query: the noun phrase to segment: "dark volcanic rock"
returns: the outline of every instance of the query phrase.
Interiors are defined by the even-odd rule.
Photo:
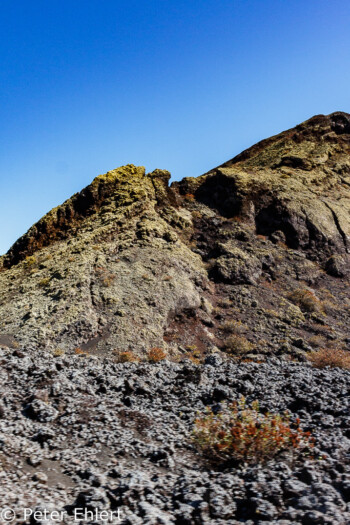
[[[345,525],[350,521],[350,473],[349,406],[350,372],[337,369],[321,371],[306,365],[275,360],[264,364],[221,361],[213,356],[202,366],[164,362],[157,364],[117,364],[107,359],[73,356],[48,360],[46,354],[24,349],[26,359],[20,359],[9,351],[1,350],[2,368],[9,372],[9,382],[0,388],[6,389],[7,410],[0,422],[0,457],[3,467],[0,494],[3,507],[69,509],[64,523],[73,523],[74,508],[109,511],[120,509],[123,524],[148,523],[187,524],[260,523],[330,523]],[[265,464],[226,466],[209,464],[192,443],[191,432],[198,412],[203,412],[206,406],[218,407],[217,399],[237,399],[244,393],[249,382],[251,386],[247,402],[258,398],[262,409],[280,413],[289,409],[293,421],[299,415],[303,430],[310,430],[316,441],[314,457],[283,454]],[[18,406],[35,393],[43,378],[50,374],[52,386],[46,409],[38,400],[31,402],[36,418],[26,411],[19,411]],[[125,392],[129,400],[125,405]]]

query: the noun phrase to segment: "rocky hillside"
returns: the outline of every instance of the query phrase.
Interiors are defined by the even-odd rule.
[[[317,116],[292,129],[259,143],[228,162],[197,178],[187,178],[169,185],[169,172],[157,170],[147,175],[144,168],[128,165],[97,177],[89,186],[43,217],[0,260],[0,522],[22,525],[104,523],[114,513],[111,523],[126,525],[260,525],[264,524],[343,525],[350,523],[350,429],[349,406],[350,366],[350,298],[349,287],[350,209],[350,114],[336,113],[329,116]],[[241,402],[244,395],[249,412],[241,409],[238,420],[232,419],[223,435],[221,426],[232,403]],[[320,355],[340,357],[334,368],[313,366]],[[210,427],[205,444],[193,439],[200,420]],[[230,453],[220,454],[231,439]],[[266,454],[256,455],[256,442]],[[215,434],[214,446],[205,447]],[[247,416],[255,410],[254,422]],[[250,456],[241,453],[245,445]]]
[[[171,359],[190,352],[198,359],[219,349],[234,354],[243,352],[261,359],[270,354],[288,354],[301,357],[314,346],[347,346],[350,306],[348,273],[350,237],[350,115],[336,112],[329,116],[317,116],[292,129],[259,143],[226,163],[198,178],[187,178],[168,187],[169,172],[157,170],[147,175],[144,168],[128,165],[97,177],[89,186],[46,215],[15,243],[1,261],[0,284],[0,342],[9,347],[21,345],[71,352],[78,348],[93,354],[115,355],[128,350],[141,357],[153,347],[163,348]]]

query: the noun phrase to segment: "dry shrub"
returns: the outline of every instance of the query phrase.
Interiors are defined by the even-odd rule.
[[[313,292],[307,289],[296,289],[288,295],[288,299],[294,303],[295,305],[299,306],[302,311],[307,312],[318,312],[322,311],[321,304],[320,300],[317,298]]]
[[[80,355],[88,355],[88,352],[83,350],[80,348],[76,348],[75,350],[75,354]]]
[[[198,365],[202,363],[203,357],[202,352],[198,349],[196,345],[190,345],[186,347],[186,358],[190,360],[193,364]]]
[[[106,275],[102,280],[102,285],[105,287],[110,287],[113,283],[116,277],[115,275],[109,274],[110,275]]]
[[[135,355],[132,351],[125,351],[118,354],[117,359],[119,363],[133,362],[137,361],[137,357]]]
[[[24,265],[25,269],[32,270],[36,267],[38,262],[37,259],[34,255],[30,256],[27,256],[24,261]]]
[[[322,322],[322,320],[318,319],[318,322],[314,323],[313,322],[310,326],[316,336],[320,336],[328,338],[330,334],[334,334],[334,329],[330,326]]]
[[[117,276],[106,268],[102,267],[96,267],[95,271],[101,282],[102,286],[106,287],[110,287],[113,283]]]
[[[185,200],[189,201],[193,201],[195,199],[195,195],[191,193],[186,193],[184,197]]]
[[[155,363],[165,359],[166,358],[166,354],[164,350],[160,348],[154,347],[156,348],[152,348],[148,353],[148,361],[152,363]]]
[[[324,348],[317,351],[309,353],[307,357],[308,359],[312,364],[312,365],[318,368],[331,367],[337,367],[346,369],[350,369],[350,352],[347,351],[340,348]]]
[[[220,324],[220,329],[224,332],[239,335],[243,333],[247,330],[247,326],[241,321],[229,320],[231,321],[225,321],[221,326]]]
[[[225,309],[233,307],[232,306],[232,300],[228,298],[224,298],[220,300],[219,300],[217,304],[217,306],[218,306]]]
[[[256,347],[252,343],[245,338],[245,337],[233,334],[228,337],[224,342],[223,347],[224,351],[230,354],[239,355],[248,353]]]
[[[296,420],[295,424],[291,424],[290,418],[286,413],[282,415],[269,413],[261,414],[258,401],[252,402],[250,409],[246,405],[246,401],[243,396],[240,401],[228,406],[223,406],[220,414],[215,414],[209,408],[204,415],[196,419],[193,434],[194,441],[204,453],[214,460],[227,460],[232,459],[246,462],[263,461],[273,457],[283,450],[310,449],[314,446],[314,441],[309,432],[303,432],[299,425],[300,421]]]
[[[65,353],[66,352],[62,349],[58,348],[56,349],[54,349],[53,352],[54,357],[60,357],[64,355]]]
[[[186,355],[186,356],[192,363],[196,365],[200,365],[201,363],[201,362],[200,358],[197,357],[192,354],[193,355]]]

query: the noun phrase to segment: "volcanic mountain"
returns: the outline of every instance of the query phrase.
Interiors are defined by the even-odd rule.
[[[144,168],[128,165],[99,176],[87,187],[40,219],[0,260],[0,518],[25,525],[58,522],[66,524],[118,522],[124,525],[259,525],[263,524],[342,525],[350,524],[350,358],[350,298],[349,287],[350,205],[350,114],[336,113],[317,116],[290,130],[262,142],[202,176],[169,184],[170,173],[159,170],[147,174]]]
[[[116,355],[128,351],[141,358],[152,348],[162,348],[172,360],[186,354],[197,360],[218,350],[262,360],[268,355],[285,353],[300,359],[315,346],[349,346],[347,330],[350,322],[350,302],[348,274],[350,241],[350,115],[338,112],[328,116],[318,115],[292,129],[258,143],[231,160],[197,178],[186,178],[169,186],[170,173],[160,170],[147,174],[144,168],[128,165],[99,176],[87,187],[47,214],[16,242],[0,260],[0,344],[9,347],[20,345],[65,352],[83,351],[98,355]]]

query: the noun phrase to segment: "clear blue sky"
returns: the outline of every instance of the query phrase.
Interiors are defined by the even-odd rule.
[[[330,113],[337,110],[350,111],[350,0],[14,0],[1,0],[0,5],[0,225],[0,253],[4,253],[16,239],[47,211],[87,185],[97,175],[127,163],[145,165],[148,170],[163,168],[171,171],[174,179],[198,175],[223,162],[259,140],[293,126],[317,113]]]

